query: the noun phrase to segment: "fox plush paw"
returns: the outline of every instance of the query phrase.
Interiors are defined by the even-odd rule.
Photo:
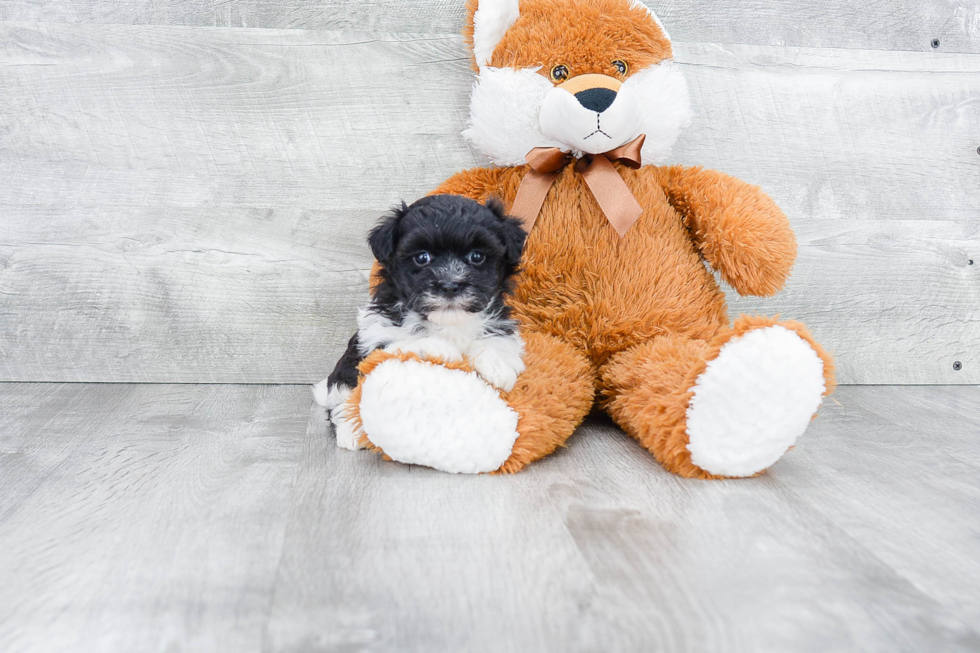
[[[501,397],[497,390],[471,371],[451,368],[427,361],[391,357],[379,363],[363,378],[359,408],[360,420],[369,441],[392,459],[403,463],[418,464],[453,473],[479,473],[495,471],[510,457],[517,435],[518,415]]]
[[[730,477],[752,476],[774,464],[802,435],[818,408],[826,389],[823,361],[814,349],[795,332],[779,324],[751,331],[726,343],[697,379],[687,411],[688,448],[693,463],[711,474]]]

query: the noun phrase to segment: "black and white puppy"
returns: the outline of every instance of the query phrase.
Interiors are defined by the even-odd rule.
[[[369,245],[382,270],[369,305],[358,313],[358,329],[330,376],[313,387],[316,402],[328,408],[337,433],[338,446],[355,450],[360,436],[340,409],[358,383],[358,365],[373,349],[409,353],[451,361],[466,360],[487,383],[505,391],[512,389],[519,374],[524,370],[522,341],[504,298],[511,290],[527,234],[518,219],[506,216],[502,205],[491,198],[486,205],[455,195],[434,195],[400,207],[387,216],[370,232]]]

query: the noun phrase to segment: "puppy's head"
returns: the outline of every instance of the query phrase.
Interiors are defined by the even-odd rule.
[[[503,295],[510,290],[510,279],[517,270],[526,235],[519,220],[506,216],[502,205],[491,198],[485,206],[469,199],[452,195],[434,195],[422,199],[409,206],[404,204],[382,220],[370,233],[369,244],[382,269],[384,302],[399,304],[426,317],[436,311],[460,311],[472,313],[503,308]]]

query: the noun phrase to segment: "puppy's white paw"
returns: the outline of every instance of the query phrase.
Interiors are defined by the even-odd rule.
[[[417,339],[395,342],[385,347],[385,351],[392,353],[412,353],[425,358],[437,358],[449,362],[455,362],[463,359],[463,355],[460,349],[451,343],[443,339],[431,337],[426,337]]]
[[[343,384],[328,385],[328,379],[325,379],[313,385],[312,390],[315,402],[319,405],[324,407],[329,411],[339,406],[348,399],[353,389]]]
[[[347,403],[353,389],[343,384],[335,384],[329,387],[326,379],[315,384],[312,388],[315,402],[328,410],[330,420],[334,427],[338,447],[350,450],[365,448],[359,443],[364,431],[355,427],[353,421],[346,417]]]
[[[512,337],[497,337],[480,340],[470,348],[469,355],[472,366],[479,376],[491,385],[508,393],[513,388],[519,375],[526,369],[522,358],[523,350],[523,342],[516,335]]]
[[[353,422],[345,416],[345,406],[341,406],[331,411],[330,419],[335,429],[337,447],[349,450],[356,450],[366,448],[360,442],[364,433],[362,429],[356,427]]]

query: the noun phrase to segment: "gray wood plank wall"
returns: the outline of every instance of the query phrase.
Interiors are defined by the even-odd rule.
[[[355,307],[364,300],[370,257],[362,238],[375,219],[396,201],[421,196],[454,171],[484,162],[458,135],[465,123],[471,74],[459,30],[462,0],[346,2],[62,2],[7,0],[0,10],[0,381],[309,382],[325,375],[351,332]],[[717,168],[763,186],[789,214],[802,246],[788,290],[772,300],[732,298],[732,311],[779,313],[804,321],[837,356],[843,383],[979,383],[980,369],[980,11],[975,3],[923,1],[852,3],[787,2],[654,3],[677,42],[676,53],[690,81],[696,119],[676,147],[675,161]]]
[[[980,4],[970,0],[869,0],[865,2],[797,0],[646,0],[646,4],[658,13],[675,41],[714,42],[765,45],[924,51],[933,49],[933,40],[939,40],[938,49],[949,52],[980,52]],[[285,28],[440,34],[458,34],[465,13],[463,0],[235,0],[230,2],[213,0],[6,0],[0,7],[0,21],[29,21],[110,24],[174,25],[207,27]]]

